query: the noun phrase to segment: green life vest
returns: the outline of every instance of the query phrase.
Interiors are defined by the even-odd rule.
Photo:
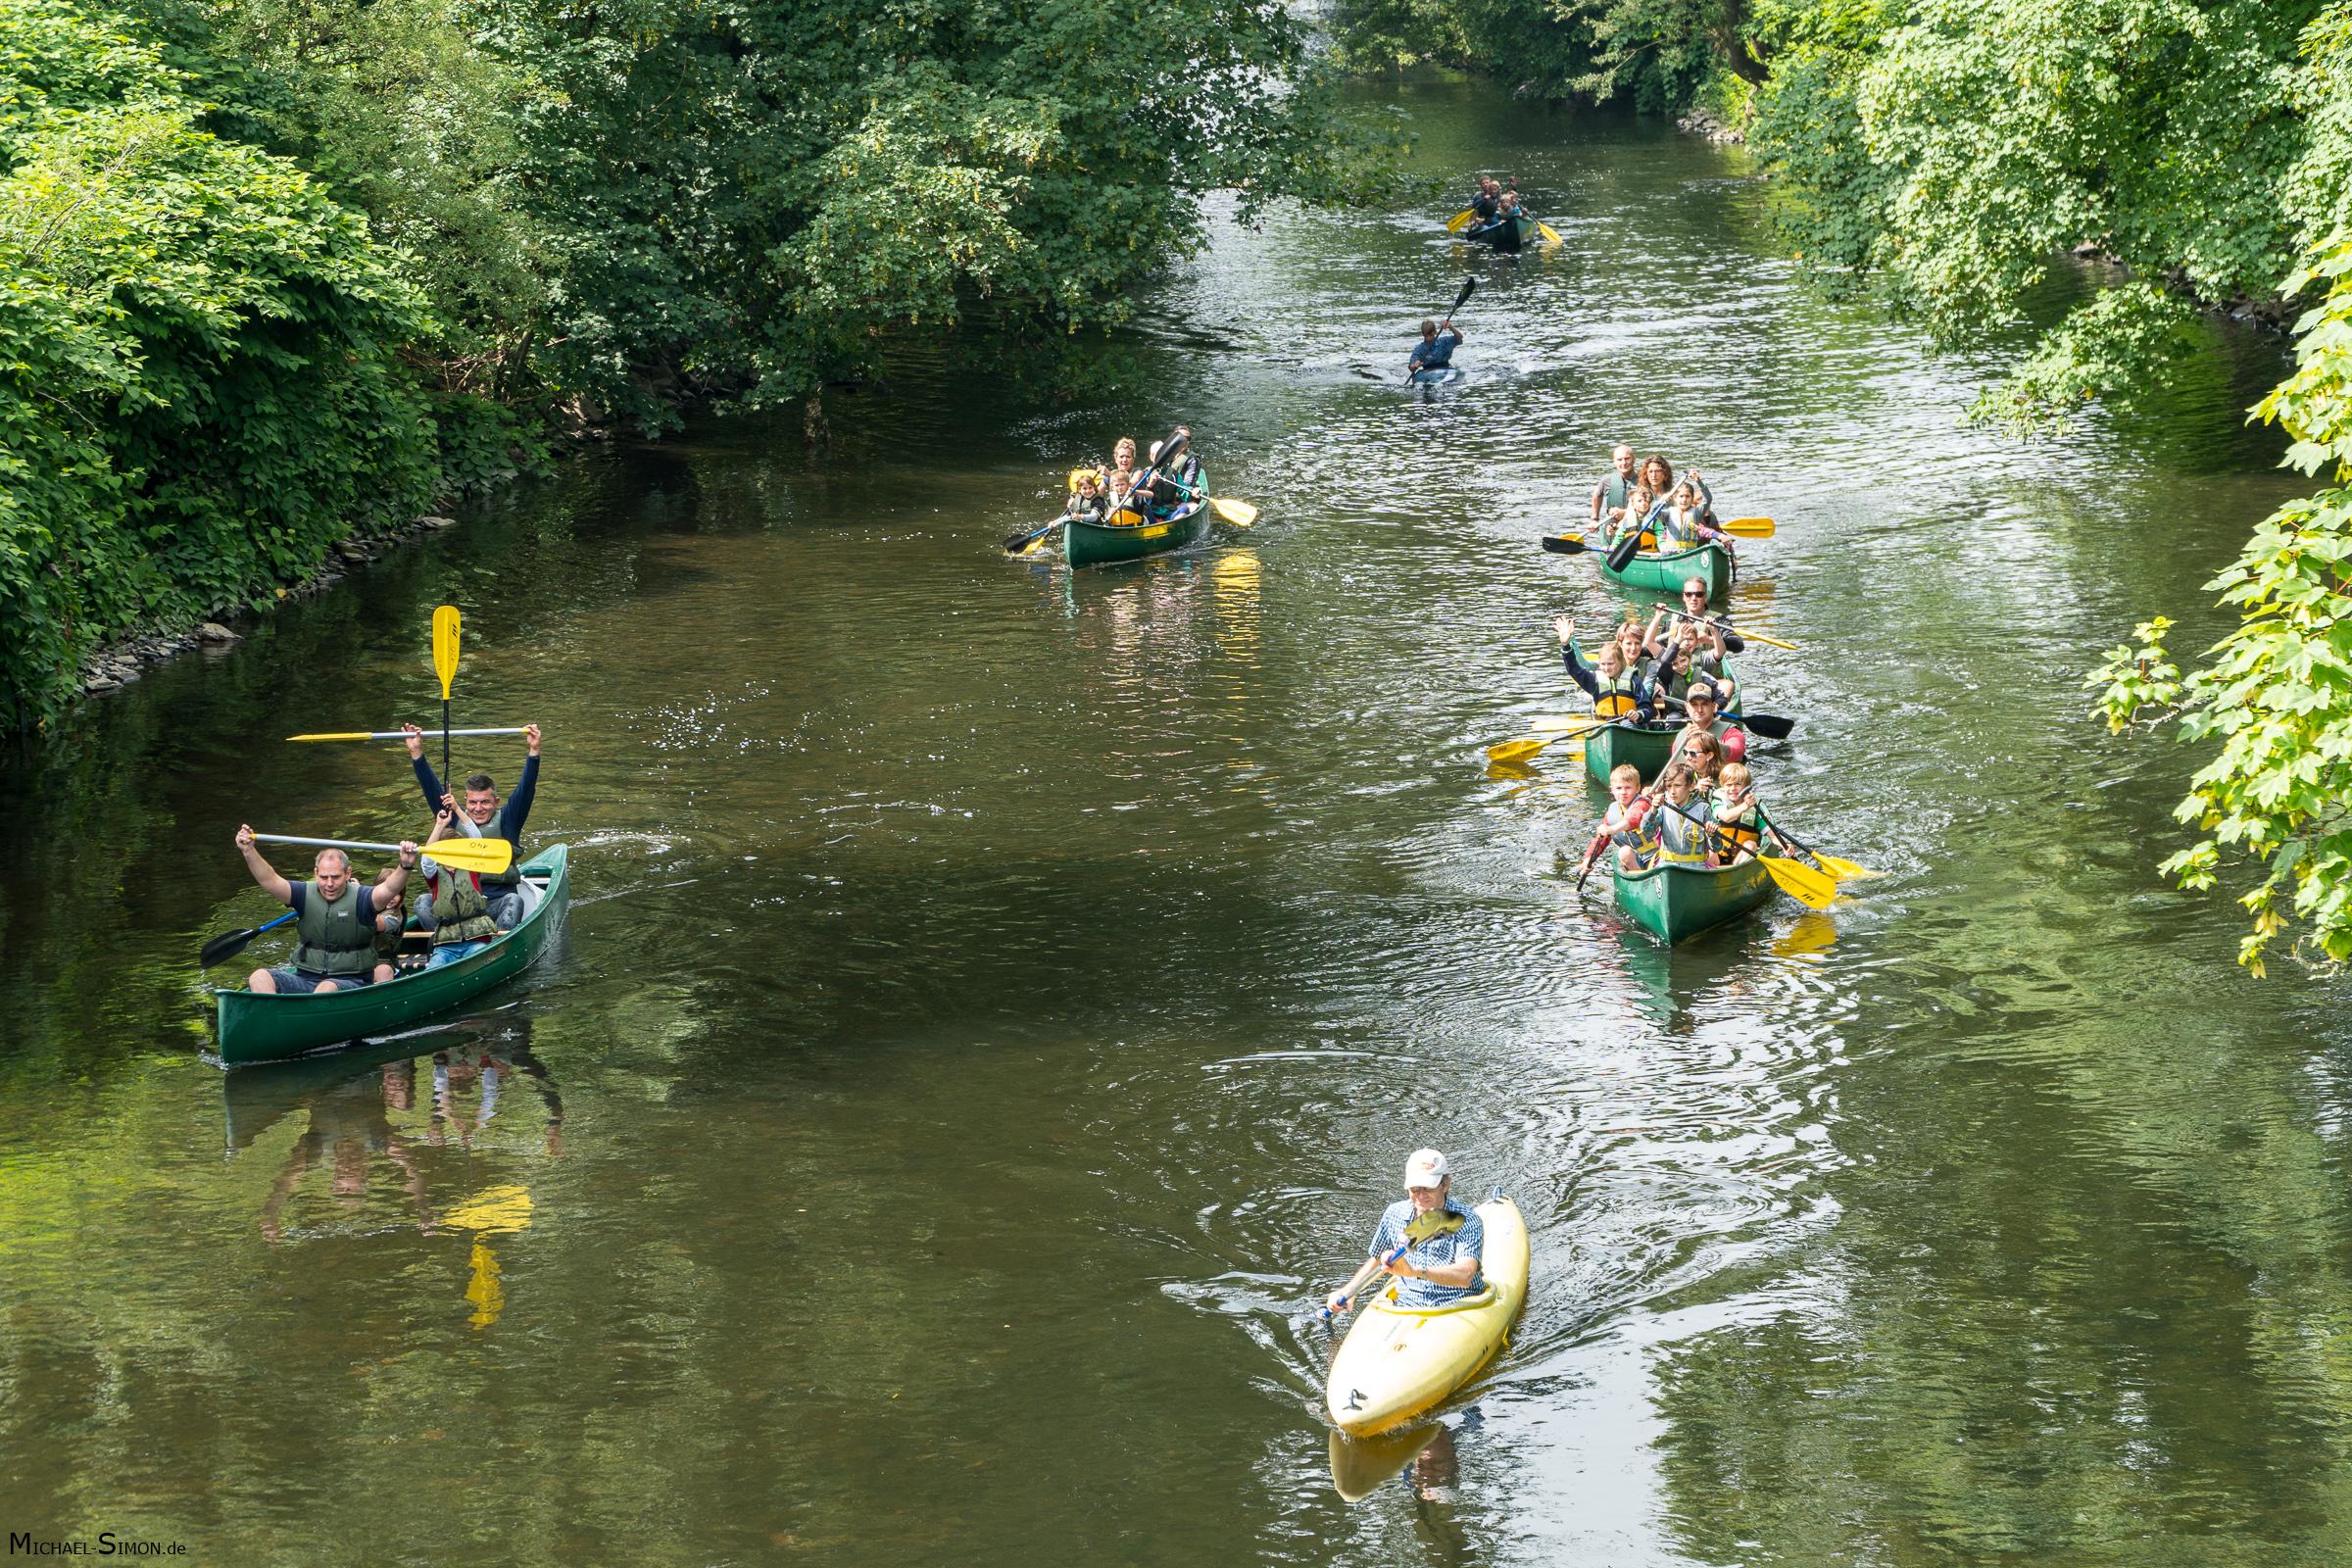
[[[471,874],[442,866],[434,882],[432,905],[435,921],[434,942],[436,946],[491,939],[500,934]]]
[[[1600,484],[1601,501],[1604,512],[1609,509],[1625,509],[1628,505],[1631,488],[1638,481],[1616,473],[1612,471]]]
[[[298,941],[293,957],[294,967],[303,972],[332,978],[371,974],[375,963],[375,937],[371,892],[355,880],[347,883],[341,895],[332,901],[325,900],[315,881],[305,883],[304,907],[296,922]]]

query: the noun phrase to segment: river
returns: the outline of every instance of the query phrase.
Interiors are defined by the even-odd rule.
[[[2219,631],[2202,583],[2292,485],[2241,413],[2279,371],[2278,340],[2220,334],[2163,414],[2026,449],[1958,422],[2000,346],[1936,353],[1910,327],[1800,286],[1740,151],[1437,85],[1408,91],[1428,171],[1508,166],[1567,243],[1512,260],[1466,254],[1439,229],[1453,201],[1217,230],[1146,303],[1121,393],[1056,407],[966,370],[904,368],[886,396],[836,396],[834,453],[811,463],[794,421],[723,420],[578,461],[253,632],[89,705],[0,775],[0,1522],[43,1536],[176,1540],[201,1562],[1092,1563],[2264,1563],[2341,1560],[2352,1393],[2352,1041],[2338,985],[2236,970],[2237,909],[2159,884],[2190,753],[2105,734],[2080,675],[2152,612]],[[1822,914],[1780,899],[1747,923],[1668,953],[1573,884],[1595,799],[1572,764],[1490,777],[1479,749],[1568,704],[1547,618],[1615,612],[1590,561],[1541,554],[1621,439],[1701,466],[1732,513],[1779,519],[1745,554],[1733,615],[1799,649],[1746,657],[1753,704],[1800,721],[1757,765],[1777,814],[1823,848],[1887,871]],[[542,966],[439,1029],[334,1061],[225,1074],[208,1063],[202,939],[271,913],[232,850],[235,827],[389,839],[423,826],[398,747],[283,745],[292,731],[437,719],[427,622],[444,600],[466,616],[456,722],[546,727],[532,842],[573,845],[576,906]],[[1534,1229],[1534,1291],[1509,1351],[1409,1472],[1350,1503],[1333,1486],[1313,1301],[1353,1265],[1411,1148],[1449,1150],[1470,1197],[1508,1190]],[[1079,574],[1000,555],[1002,536],[1053,512],[1072,462],[1187,419],[1216,489],[1265,513],[1192,555]],[[1412,326],[1475,273],[1460,385],[1424,394],[1396,384]],[[459,746],[510,785],[519,744]]]

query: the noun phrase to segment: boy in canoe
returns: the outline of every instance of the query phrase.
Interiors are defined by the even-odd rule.
[[[1442,370],[1450,368],[1451,354],[1463,339],[1463,334],[1448,318],[1442,323],[1426,318],[1419,325],[1421,341],[1413,350],[1408,361],[1408,373]]]
[[[1770,833],[1783,855],[1796,856],[1796,848],[1782,837],[1765,816],[1754,790],[1750,771],[1744,763],[1734,762],[1725,764],[1710,804],[1710,816],[1715,825],[1720,845],[1735,864],[1752,860],[1760,851],[1763,834]]]
[[[535,894],[526,895],[519,871],[523,859],[518,841],[532,804],[540,765],[541,733],[536,723],[522,726],[527,749],[526,761],[514,793],[502,803],[492,775],[479,771],[466,778],[463,802],[445,789],[424,757],[424,735],[417,725],[409,722],[402,727],[412,765],[431,812],[450,810],[456,813],[456,829],[469,837],[505,839],[514,849],[513,863],[505,873],[477,875],[478,886],[499,930],[512,929],[527,912]],[[429,911],[419,907],[419,924],[430,924]]]
[[[241,825],[234,840],[256,883],[295,912],[298,940],[290,967],[257,968],[248,977],[248,990],[258,994],[324,994],[392,979],[396,971],[389,962],[378,962],[376,917],[383,909],[399,910],[408,871],[417,863],[417,845],[405,839],[399,845],[399,862],[373,886],[361,886],[353,879],[348,855],[340,849],[320,849],[315,858],[313,880],[292,882],[274,871],[256,846],[250,826]]]
[[[1348,1310],[1351,1298],[1384,1270],[1397,1277],[1396,1304],[1408,1309],[1435,1308],[1476,1294],[1486,1287],[1480,1266],[1486,1236],[1482,1218],[1450,1200],[1450,1169],[1443,1152],[1422,1148],[1407,1158],[1404,1180],[1407,1196],[1385,1209],[1372,1239],[1367,1259],[1350,1281],[1328,1297],[1325,1308],[1334,1314]]]

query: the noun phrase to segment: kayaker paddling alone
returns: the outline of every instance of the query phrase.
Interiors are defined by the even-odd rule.
[[[1446,1154],[1434,1149],[1421,1149],[1407,1158],[1404,1180],[1407,1196],[1386,1208],[1373,1236],[1367,1260],[1348,1284],[1327,1297],[1326,1309],[1333,1315],[1348,1310],[1352,1298],[1384,1270],[1397,1276],[1396,1305],[1410,1309],[1435,1308],[1476,1294],[1485,1288],[1481,1262],[1485,1248],[1485,1221],[1450,1200],[1450,1174]]]

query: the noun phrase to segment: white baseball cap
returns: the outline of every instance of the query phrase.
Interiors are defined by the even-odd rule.
[[[1413,1152],[1406,1161],[1404,1183],[1407,1189],[1441,1187],[1449,1175],[1449,1167],[1445,1153],[1434,1149],[1422,1149]]]

